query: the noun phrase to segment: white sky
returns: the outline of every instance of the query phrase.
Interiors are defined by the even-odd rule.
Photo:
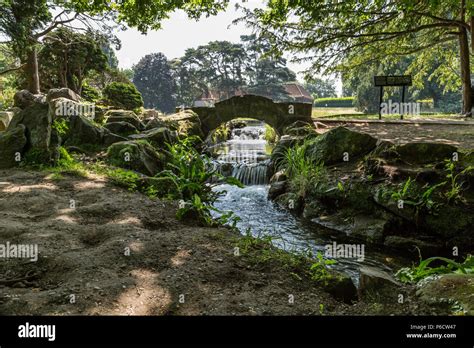
[[[122,43],[122,48],[116,52],[119,62],[119,67],[124,68],[130,68],[135,64],[144,56],[151,53],[161,52],[166,55],[168,59],[178,58],[182,56],[187,48],[195,48],[201,45],[204,45],[211,41],[220,40],[225,40],[236,43],[240,41],[240,35],[250,34],[252,32],[250,28],[246,28],[244,24],[233,25],[231,21],[242,16],[242,12],[236,10],[234,5],[239,0],[232,0],[228,7],[227,11],[221,12],[216,16],[204,17],[197,21],[189,19],[183,11],[173,12],[168,20],[163,21],[161,30],[157,31],[149,31],[147,35],[143,35],[135,29],[128,29],[125,31],[116,32]],[[264,5],[264,1],[260,0],[246,0],[245,7],[254,8]],[[297,73],[302,71],[308,66],[305,65],[288,62],[288,67]],[[340,82],[336,82],[338,94],[341,90]],[[301,80],[302,76],[297,76]]]

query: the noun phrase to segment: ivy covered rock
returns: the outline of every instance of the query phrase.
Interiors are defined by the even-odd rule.
[[[378,140],[367,134],[353,131],[343,127],[336,127],[309,142],[306,152],[309,157],[316,163],[321,161],[325,164],[332,164],[347,161],[351,161],[366,154],[375,148]]]
[[[1,169],[13,167],[18,165],[20,160],[22,159],[21,156],[27,143],[27,139],[25,133],[26,129],[24,125],[20,124],[15,127],[9,128],[9,130],[4,132],[0,132],[0,167]]]
[[[107,158],[109,163],[115,166],[136,171],[144,174],[153,176],[162,170],[165,160],[166,160],[165,155],[158,153],[152,145],[145,141],[139,140],[135,141],[127,141],[115,143],[108,148],[107,153]]]

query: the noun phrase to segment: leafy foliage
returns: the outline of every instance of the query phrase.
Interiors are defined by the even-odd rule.
[[[404,283],[412,283],[417,282],[427,277],[435,274],[458,273],[474,273],[474,259],[471,254],[467,256],[463,263],[459,263],[446,257],[433,257],[423,260],[420,254],[420,263],[416,266],[402,268],[394,275]],[[446,263],[435,267],[429,267],[434,262],[441,262]]]
[[[140,93],[133,84],[129,83],[113,82],[106,86],[103,92],[109,103],[110,103],[114,106],[124,108],[128,110],[134,110],[143,106],[143,101],[142,97]]]
[[[43,86],[47,89],[61,87],[66,87],[71,89],[80,94],[82,89],[83,81],[89,72],[95,71],[99,72],[107,68],[107,58],[100,47],[95,41],[92,33],[78,33],[66,28],[60,28],[46,35],[43,41],[43,47],[39,54],[40,70],[41,79]]]
[[[236,178],[221,176],[213,170],[208,157],[200,155],[193,145],[199,139],[196,137],[188,137],[181,141],[172,145],[168,145],[168,150],[171,158],[167,164],[167,169],[156,175],[156,177],[167,178],[173,183],[169,193],[172,198],[181,200],[180,206],[176,216],[181,219],[190,216],[196,218],[204,225],[214,225],[215,223],[211,215],[211,211],[222,213],[213,207],[213,203],[225,192],[212,190],[218,183],[214,180],[218,179],[232,185],[243,186]],[[226,223],[231,220],[232,216],[224,213],[220,219],[220,223]]]
[[[144,106],[148,108],[155,108],[163,112],[168,113],[172,112],[176,105],[175,95],[176,93],[176,85],[172,73],[171,65],[164,54],[159,53],[145,55],[133,68],[134,73],[133,82],[142,95],[144,102]]]
[[[446,178],[447,180],[448,190],[444,193],[449,203],[457,203],[463,201],[462,193],[464,184],[461,180],[462,176],[474,170],[474,166],[469,166],[459,171],[456,167],[456,162],[448,160],[445,163]]]

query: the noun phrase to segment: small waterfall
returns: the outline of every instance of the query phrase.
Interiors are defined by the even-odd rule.
[[[248,164],[244,163],[237,164],[233,169],[232,176],[236,178],[241,181],[245,185],[264,185],[268,183],[268,179],[267,175],[268,169],[268,161],[264,161],[264,162]]]
[[[238,179],[245,185],[264,185],[268,183],[268,175],[269,157],[265,150],[266,142],[264,138],[265,133],[265,129],[261,123],[254,125],[249,124],[245,127],[232,129],[231,139],[226,142],[221,144],[219,153],[214,163],[214,169],[219,173],[225,176],[232,176]]]

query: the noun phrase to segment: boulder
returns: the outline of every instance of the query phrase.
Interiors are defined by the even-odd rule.
[[[166,125],[166,123],[160,119],[158,118],[153,118],[149,120],[148,120],[147,124],[146,122],[145,130],[149,130],[155,128],[165,127]]]
[[[161,114],[158,110],[152,109],[144,109],[141,114],[141,118],[144,120],[148,121],[153,119],[157,119]]]
[[[113,133],[124,136],[129,136],[129,135],[138,133],[138,132],[137,128],[130,123],[122,121],[120,122],[111,122],[104,125],[105,129],[106,128]]]
[[[440,143],[418,142],[412,142],[395,147],[395,151],[400,155],[400,159],[405,162],[411,164],[425,164],[442,161],[446,159],[451,159],[454,152],[457,152],[457,147],[447,144]]]
[[[203,140],[204,136],[201,126],[201,122],[199,117],[196,113],[191,110],[186,110],[175,114],[159,117],[164,123],[165,121],[166,126],[173,130],[177,131],[179,136],[185,137],[190,136],[199,136]]]
[[[8,126],[14,115],[14,113],[9,111],[0,111],[0,131],[5,131],[8,127]]]
[[[20,124],[24,125],[26,129],[25,132],[27,140],[27,149],[31,156],[34,152],[34,162],[39,163],[48,163],[57,157],[57,145],[52,136],[52,116],[49,111],[49,107],[45,100],[40,99],[36,99],[31,105],[26,107],[19,112],[15,114],[9,125],[8,130],[15,128]]]
[[[342,162],[347,158],[349,162],[369,152],[375,148],[377,140],[368,134],[353,131],[343,127],[336,127],[309,142],[306,152],[308,156],[312,158],[316,162],[322,162],[325,164],[332,164]]]
[[[278,182],[273,182],[270,186],[268,193],[268,198],[272,200],[281,195],[285,193],[287,189],[287,182],[285,181],[276,181]]]
[[[21,109],[31,106],[36,103],[44,103],[45,101],[45,96],[41,94],[35,95],[33,94],[29,91],[27,89],[16,92],[14,96],[14,107],[17,107]]]
[[[312,135],[316,136],[319,135],[315,132],[314,125],[310,124],[310,123],[299,120],[299,121],[294,122],[287,126],[283,129],[283,134],[293,136],[305,136]]]
[[[386,237],[384,241],[384,246],[394,250],[402,251],[406,254],[412,253],[413,255],[417,255],[419,250],[424,257],[431,256],[439,255],[443,245],[439,243],[425,241],[418,239],[407,237],[392,235]]]
[[[95,124],[89,119],[86,117],[80,116],[76,116],[67,118],[68,129],[65,135],[62,135],[61,138],[64,145],[69,146],[79,146],[86,144],[97,145],[101,145],[103,142],[103,138],[105,133],[105,129]]]
[[[358,291],[359,297],[367,296],[368,298],[377,299],[377,301],[387,301],[392,303],[396,300],[393,298],[399,294],[396,290],[401,284],[398,283],[391,274],[383,270],[371,266],[363,265],[359,270],[359,282]]]
[[[272,175],[272,176],[270,179],[270,183],[273,184],[271,183],[286,181],[288,178],[286,174],[283,170],[281,170]]]
[[[108,148],[107,153],[108,162],[112,165],[136,171],[148,175],[154,176],[162,169],[165,161],[165,156],[157,152],[147,141],[127,141],[115,143]]]
[[[104,135],[102,139],[102,144],[107,147],[115,143],[119,142],[128,141],[128,139],[122,136],[112,133],[105,129]]]
[[[177,135],[176,131],[171,131],[165,127],[160,127],[143,132],[139,134],[130,135],[129,138],[133,140],[147,140],[152,144],[158,147],[164,148],[166,143],[171,144],[177,141]]]
[[[50,89],[47,94],[46,99],[47,103],[55,99],[60,98],[65,98],[71,100],[75,102],[81,102],[82,98],[72,90],[68,88],[60,88],[56,89]]]
[[[137,129],[140,131],[144,129],[144,125],[143,124],[136,114],[132,111],[128,110],[110,110],[105,113],[106,123],[121,122],[127,122],[131,124]]]
[[[27,139],[25,133],[26,129],[24,125],[20,124],[15,127],[9,128],[8,131],[0,132],[0,169],[8,168],[16,166],[22,158],[21,155],[27,143]],[[19,153],[20,157],[16,157]]]
[[[330,294],[336,299],[344,302],[350,304],[358,299],[357,289],[354,284],[352,280],[348,275],[339,272],[331,271],[330,272],[332,276],[327,283],[322,285],[323,289]]]
[[[101,125],[103,125],[104,124],[106,120],[105,115],[108,110],[108,107],[101,106],[96,104],[95,107],[95,112],[93,120],[97,123]]]
[[[283,209],[286,209],[293,213],[298,214],[302,211],[303,207],[303,203],[301,197],[300,197],[296,194],[291,192],[287,192],[280,195],[275,198],[275,203]]]
[[[474,315],[474,274],[459,274],[451,273],[438,276],[430,277],[420,282],[417,294],[421,300],[431,305],[435,305],[446,308],[451,312],[455,304],[455,310],[460,314]]]

